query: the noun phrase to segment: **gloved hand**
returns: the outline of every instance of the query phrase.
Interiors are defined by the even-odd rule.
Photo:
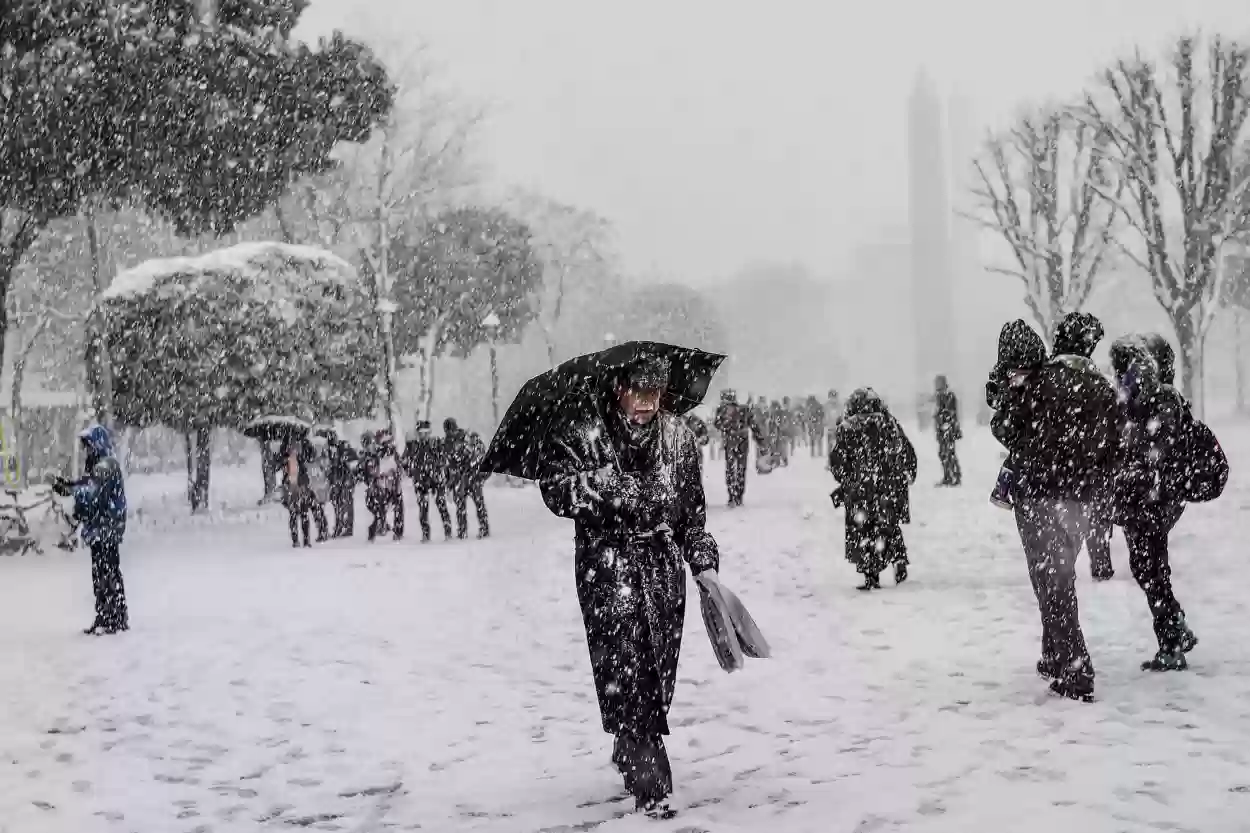
[[[50,485],[53,492],[61,496],[69,496],[72,491],[72,482],[61,476],[54,476]]]

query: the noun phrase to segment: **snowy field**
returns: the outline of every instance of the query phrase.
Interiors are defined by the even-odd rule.
[[[254,508],[258,477],[251,471],[215,472],[217,494],[231,495],[215,518],[187,520],[181,478],[136,478],[130,487],[141,514],[123,555],[133,630],[109,639],[81,635],[92,615],[86,554],[0,559],[0,830],[15,833],[218,833],[273,830],[576,831],[902,831],[929,833],[1177,830],[1206,832],[1250,830],[1250,571],[1250,436],[1216,425],[1230,449],[1234,479],[1221,503],[1189,510],[1173,539],[1177,591],[1201,640],[1188,673],[1153,676],[1137,670],[1154,649],[1150,620],[1117,533],[1114,581],[1095,586],[1081,561],[1081,614],[1098,672],[1098,703],[1087,705],[1049,698],[1033,667],[1038,655],[1038,618],[1011,517],[986,503],[999,455],[987,436],[962,443],[967,486],[938,491],[936,456],[928,437],[917,438],[923,466],[908,534],[913,578],[865,596],[842,555],[841,516],[828,506],[829,477],[810,459],[749,484],[746,510],[728,513],[718,471],[709,470],[710,526],[722,545],[722,579],[747,602],[777,654],[731,676],[719,671],[692,603],[669,739],[679,816],[666,822],[626,814],[598,717],[572,577],[571,526],[547,515],[535,490],[491,489],[494,540],[419,546],[410,495],[408,541],[367,546],[362,539],[293,552],[280,510]]]

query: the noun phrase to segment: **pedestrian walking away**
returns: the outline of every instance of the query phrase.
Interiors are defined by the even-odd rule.
[[[1005,326],[1000,334],[998,363],[1009,381],[996,392],[1000,408],[992,420],[993,435],[1007,448],[1014,473],[1011,501],[1041,619],[1042,635],[1038,673],[1051,679],[1051,692],[1071,699],[1089,700],[1093,697],[1095,670],[1080,627],[1074,564],[1094,518],[1105,518],[1116,457],[1115,430],[1117,395],[1113,385],[1087,361],[1066,355],[1048,359],[1042,338],[1019,319]]]
[[[1171,471],[1188,471],[1192,464],[1185,458],[1183,431],[1192,420],[1189,404],[1171,384],[1174,372],[1171,348],[1161,338],[1154,351],[1145,337],[1126,337],[1113,343],[1110,356],[1120,392],[1119,421],[1120,450],[1114,485],[1115,521],[1123,527],[1129,550],[1130,568],[1148,603],[1158,647],[1155,656],[1141,665],[1144,670],[1161,671],[1185,670],[1189,665],[1186,656],[1198,643],[1172,587],[1168,536],[1184,512],[1184,499]]]
[[[1096,369],[1091,357],[1104,335],[1103,325],[1094,315],[1082,312],[1073,312],[1064,317],[1056,329],[1053,356],[1079,357],[1090,361],[1090,370]],[[1110,553],[1113,525],[1103,518],[1091,518],[1088,537],[1083,542],[1089,557],[1091,577],[1097,581],[1107,581],[1115,575]]]
[[[835,506],[842,505],[845,513],[845,556],[863,576],[863,583],[858,589],[868,591],[881,588],[879,574],[893,564],[896,585],[908,578],[908,561],[902,526],[910,522],[909,489],[917,476],[917,461],[914,448],[898,422],[878,395],[868,387],[856,391],[847,399],[845,416],[836,430],[836,441],[829,453],[829,468],[838,484],[833,496]]]
[[[956,442],[962,438],[962,434],[957,397],[949,387],[946,376],[938,375],[935,379],[935,389],[933,419],[938,447],[938,452],[943,474],[940,486],[960,486],[962,482],[962,473],[956,450]]]

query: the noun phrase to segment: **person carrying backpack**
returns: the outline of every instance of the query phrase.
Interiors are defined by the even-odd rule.
[[[1165,339],[1156,335],[1125,337],[1112,344],[1111,361],[1121,393],[1119,412],[1119,460],[1114,483],[1114,521],[1123,528],[1129,549],[1131,571],[1146,597],[1159,649],[1153,658],[1142,663],[1142,670],[1159,671],[1185,670],[1188,666],[1186,656],[1198,643],[1172,587],[1168,540],[1171,532],[1183,513],[1185,502],[1199,502],[1219,497],[1228,476],[1227,460],[1210,430],[1193,416],[1190,405],[1174,386],[1174,353]]]

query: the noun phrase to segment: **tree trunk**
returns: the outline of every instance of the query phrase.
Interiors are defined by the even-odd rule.
[[[268,442],[258,440],[261,451],[261,463],[264,488],[263,496],[260,503],[268,503],[273,499],[277,486],[276,470],[277,466],[275,457],[270,450]]]
[[[194,443],[195,447],[194,464],[194,474],[192,478],[192,485],[191,504],[193,512],[198,512],[207,508],[209,495],[211,456],[211,428],[200,426],[195,429]]]
[[[1181,389],[1182,393],[1191,403],[1196,416],[1203,419],[1205,411],[1203,397],[1204,353],[1203,339],[1192,319],[1187,315],[1173,321],[1175,331],[1178,339]]]
[[[8,443],[8,454],[5,461],[6,466],[16,465],[16,477],[9,476],[7,467],[5,480],[20,488],[25,485],[26,459],[25,451],[26,443],[22,413],[23,409],[22,392],[26,356],[20,351],[14,361],[11,385],[11,403],[10,418],[12,435]]]
[[[1245,329],[1243,319],[1246,311],[1241,308],[1233,307],[1234,338],[1233,353],[1235,376],[1236,411],[1240,416],[1247,413],[1246,377],[1245,356]]]
[[[193,442],[193,435],[189,432],[184,434],[186,457],[187,487],[187,498],[194,512],[195,506],[195,458]]]
[[[91,396],[92,408],[96,421],[112,430],[112,388],[111,367],[107,347],[105,325],[99,304],[101,294],[104,290],[97,225],[94,210],[88,206],[84,214],[89,251],[90,271],[94,296],[93,308],[87,320],[87,360],[88,386]]]
[[[492,413],[493,419],[492,428],[497,429],[500,423],[499,412],[499,381],[496,346],[493,342],[489,348],[491,387]]]

